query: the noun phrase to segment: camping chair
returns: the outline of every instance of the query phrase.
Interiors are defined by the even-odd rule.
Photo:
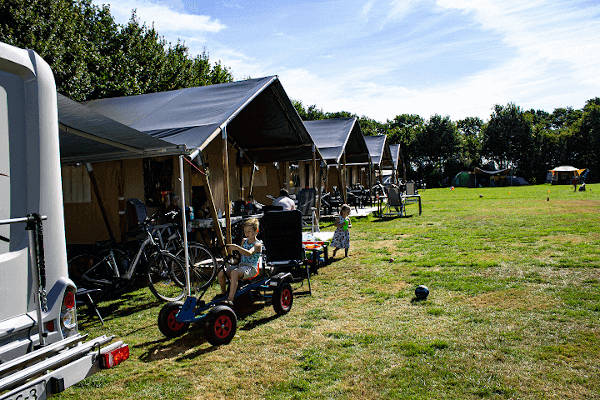
[[[421,215],[422,211],[421,201],[421,197],[416,189],[415,182],[406,182],[406,192],[401,196],[401,200],[403,204],[404,212],[405,217],[406,215],[406,205],[411,204],[418,204],[419,208],[419,215]]]
[[[316,190],[313,188],[307,188],[300,190],[297,196],[297,208],[302,214],[302,222],[303,227],[308,226],[313,223],[315,219],[316,209]]]
[[[302,215],[300,211],[295,210],[293,211],[274,211],[265,213],[261,220],[261,232],[264,245],[264,249],[263,253],[266,259],[265,268],[270,270],[271,276],[280,272],[290,272],[293,278],[293,282],[300,282],[303,284],[305,278],[308,282],[308,291],[300,292],[296,294],[311,294],[310,271],[308,263],[305,262],[305,253],[302,242]]]
[[[402,216],[404,211],[404,204],[400,194],[398,188],[394,187],[390,187],[388,190],[388,195],[387,202],[383,211],[382,217]]]

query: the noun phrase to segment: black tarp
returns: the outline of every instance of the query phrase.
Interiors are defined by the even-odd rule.
[[[61,161],[65,163],[74,162],[94,162],[174,154],[181,154],[185,149],[181,146],[177,146],[170,143],[153,137],[122,124],[96,112],[84,105],[76,102],[62,95],[57,94]]]
[[[296,111],[276,76],[229,83],[189,88],[171,91],[132,96],[96,100],[86,103],[94,110],[133,128],[168,142],[193,148],[204,149],[225,127],[229,140],[254,162],[261,163],[280,161],[294,161],[312,158],[312,147],[313,143]]]
[[[385,169],[389,169],[393,168],[393,163],[392,158],[389,147],[387,146],[386,139],[387,137],[384,135],[379,135],[375,136],[365,136],[364,139],[367,145],[372,162],[375,167]]]
[[[342,153],[346,150],[346,163],[370,163],[369,152],[360,129],[360,126],[356,118],[340,118],[333,119],[310,121],[303,121],[305,126],[325,161],[336,164],[341,163]]]

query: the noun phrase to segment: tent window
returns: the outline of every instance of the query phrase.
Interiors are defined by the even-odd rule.
[[[91,197],[90,180],[86,170],[83,165],[78,166],[63,166],[61,169],[63,192],[63,199],[64,203],[91,203]]]
[[[157,207],[161,205],[161,201],[164,195],[173,190],[172,186],[173,166],[173,160],[169,158],[163,161],[158,161],[150,159],[144,159],[144,190],[146,207]]]

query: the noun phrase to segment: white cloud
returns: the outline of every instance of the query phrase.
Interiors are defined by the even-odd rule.
[[[176,32],[215,33],[224,29],[225,25],[218,20],[205,15],[199,15],[182,12],[162,4],[149,0],[93,0],[94,3],[98,5],[106,4],[110,5],[111,13],[119,23],[123,23],[129,20],[132,10],[136,8],[138,18],[149,25],[154,24],[155,29],[162,34],[166,34]]]
[[[406,87],[399,76],[397,80],[390,79],[391,65],[382,64],[374,71],[371,66],[354,66],[344,72],[326,74],[302,69],[293,69],[281,72],[282,81],[291,97],[301,99],[305,105],[316,104],[328,111],[345,110],[383,120],[401,113],[416,113],[426,118],[435,113],[450,115],[454,120],[475,115],[487,120],[494,104],[513,102],[525,108],[545,109],[549,111],[556,107],[572,106],[581,107],[585,101],[600,94],[600,81],[597,77],[600,63],[600,27],[598,23],[599,7],[571,7],[572,3],[560,3],[538,0],[525,3],[520,1],[500,3],[482,0],[438,0],[437,5],[444,11],[460,11],[470,24],[474,21],[481,29],[499,34],[504,45],[515,50],[511,58],[501,59],[493,66],[457,80],[430,86],[417,90]],[[404,5],[394,11],[402,15]]]

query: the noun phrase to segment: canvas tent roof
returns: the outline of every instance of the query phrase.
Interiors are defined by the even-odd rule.
[[[384,135],[379,135],[375,136],[365,136],[364,138],[368,148],[374,166],[385,168],[393,168],[392,156],[389,148],[386,144],[387,137]]]
[[[346,163],[370,163],[369,153],[358,123],[357,118],[338,118],[336,119],[331,119],[311,121],[304,121],[304,125],[309,133],[320,152],[324,160],[331,163],[340,163],[344,150],[346,151]]]
[[[94,100],[87,104],[94,110],[153,137],[178,145],[185,145],[191,149],[203,149],[226,128],[229,140],[244,152],[253,162],[262,163],[277,161],[292,161],[311,158],[313,143],[301,120],[276,76],[229,83],[189,88],[149,94]]]
[[[92,110],[88,107],[72,100],[65,96],[57,93],[61,161],[65,163],[74,162],[94,162],[172,154],[180,154],[185,152],[185,146],[177,146],[165,141],[153,137],[124,125]]]
[[[577,174],[581,174],[586,169],[580,169],[570,166],[560,166],[548,171],[555,173],[556,172],[577,172]]]
[[[399,164],[399,157],[400,145],[398,144],[390,144],[389,147],[393,163],[393,169],[397,171]]]

